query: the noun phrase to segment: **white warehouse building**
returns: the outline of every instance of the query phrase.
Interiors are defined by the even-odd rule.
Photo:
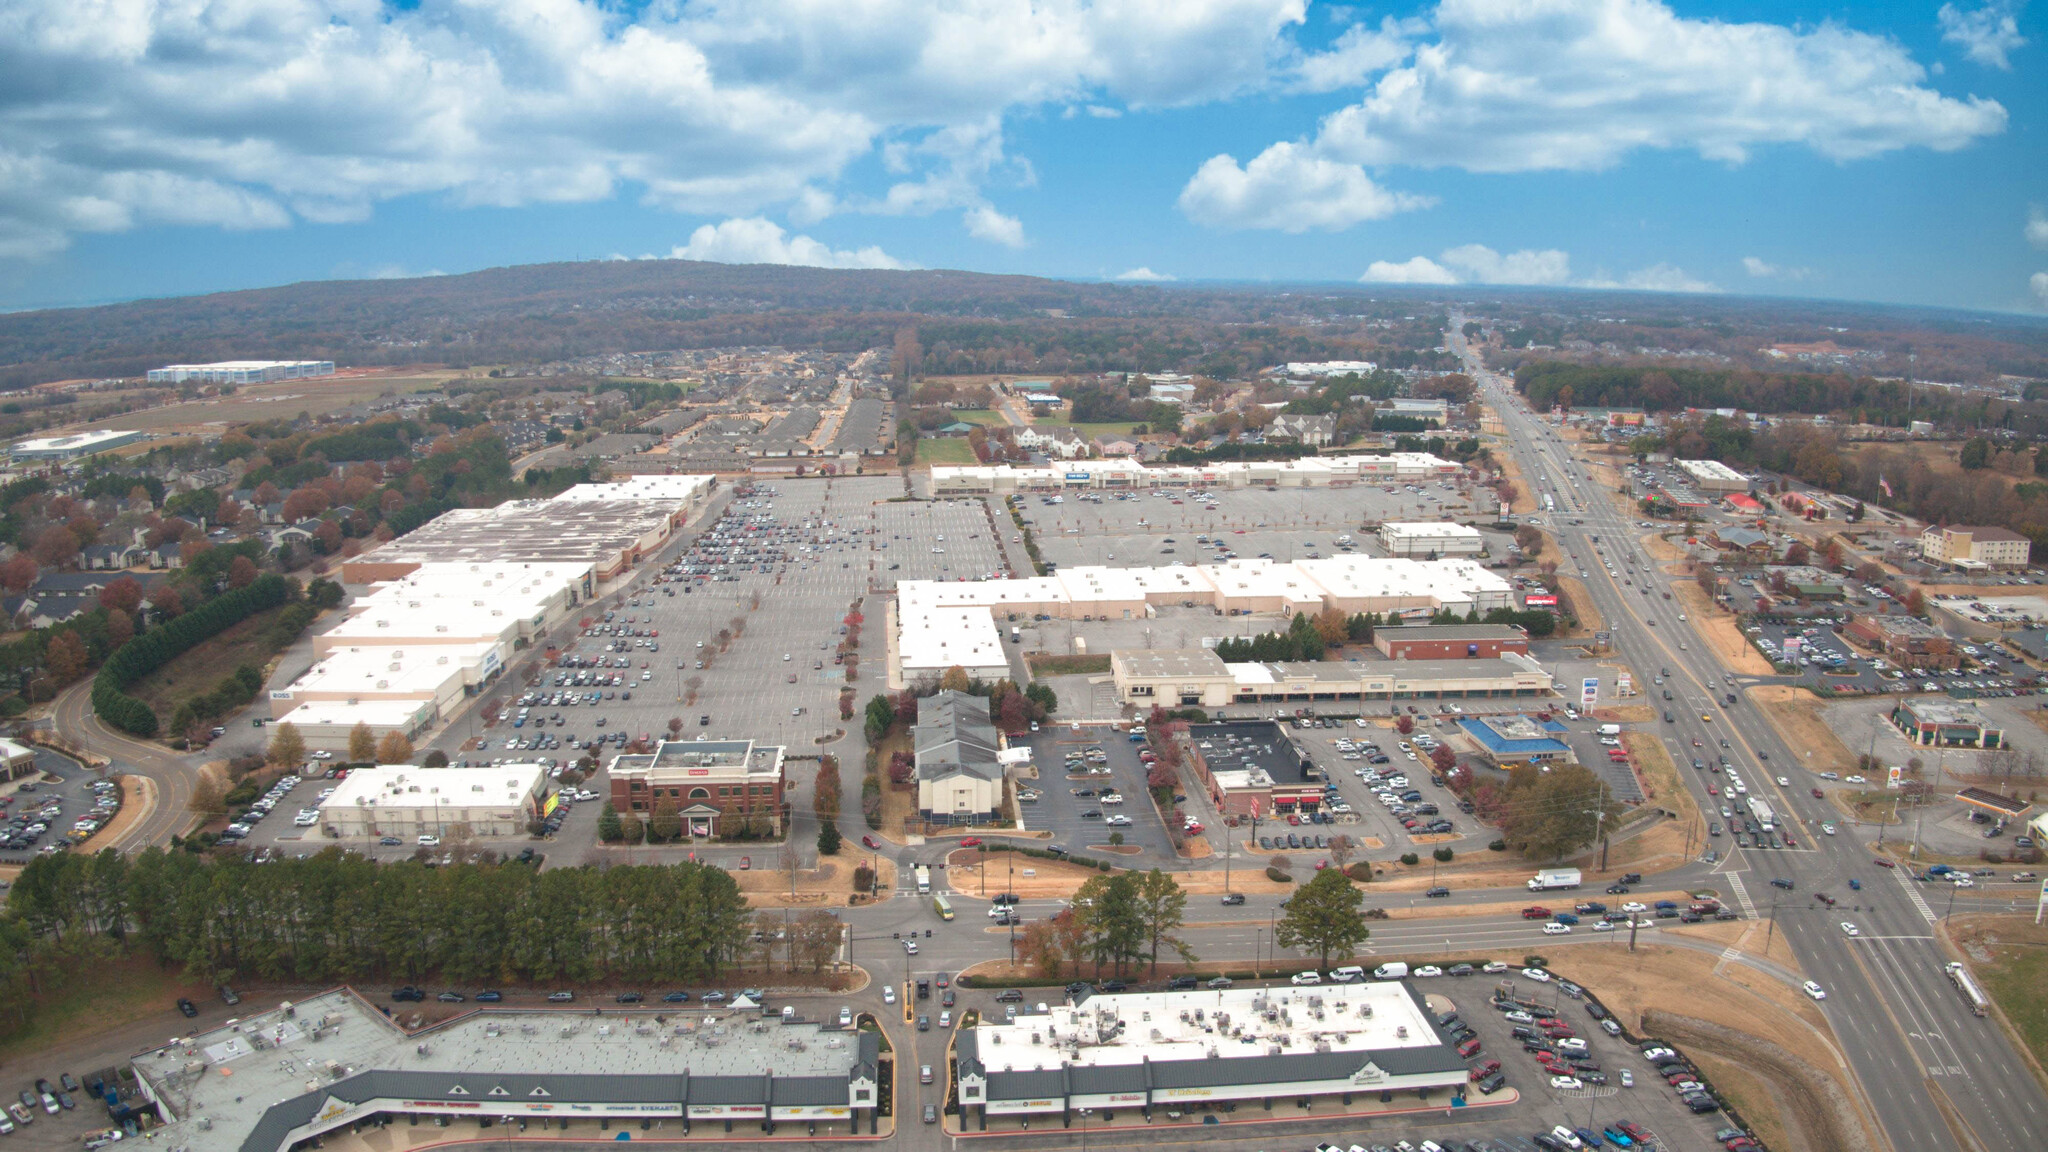
[[[549,810],[549,771],[535,762],[470,768],[396,765],[354,769],[319,806],[321,828],[326,836],[351,840],[395,835],[409,840],[421,836],[443,837],[460,830],[475,838],[523,835],[528,824]]]
[[[1484,551],[1485,543],[1479,529],[1450,522],[1391,522],[1381,525],[1378,535],[1391,556],[1410,558],[1477,555]]]
[[[280,380],[327,377],[335,375],[336,367],[333,361],[279,361],[241,360],[198,364],[175,364],[148,371],[147,378],[149,383],[180,383],[190,380],[238,385],[268,383]]]

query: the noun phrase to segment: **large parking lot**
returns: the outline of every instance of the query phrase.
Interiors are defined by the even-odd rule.
[[[1338,833],[1371,840],[1399,852],[1425,852],[1445,845],[1461,851],[1470,846],[1461,842],[1486,830],[1459,810],[1457,797],[1433,779],[1426,746],[1436,739],[1427,723],[1409,737],[1377,725],[1362,729],[1349,720],[1333,721],[1335,726],[1288,730],[1291,737],[1331,782],[1337,783],[1341,800],[1352,812],[1336,814],[1337,824],[1309,828],[1261,826],[1260,835],[1275,834],[1279,842],[1261,851],[1288,851],[1284,839],[1291,834],[1331,835]],[[1451,829],[1424,835],[1424,830],[1438,820],[1449,820]],[[1395,797],[1395,803],[1383,802],[1380,793]],[[1415,829],[1404,827],[1403,820],[1415,820]],[[1363,747],[1377,743],[1378,752]],[[1415,799],[1402,799],[1413,792]]]
[[[0,862],[24,862],[37,851],[53,851],[52,845],[83,843],[83,850],[91,850],[90,832],[104,826],[120,810],[120,788],[57,753],[41,748],[35,750],[35,771],[14,780],[0,781]]]
[[[1027,738],[1038,774],[1035,781],[1019,779],[1020,791],[1040,798],[1020,805],[1020,814],[1029,829],[1051,833],[1051,843],[1084,854],[1093,846],[1107,844],[1111,833],[1120,833],[1123,845],[1141,849],[1141,856],[1121,856],[1118,862],[1134,868],[1175,867],[1176,855],[1161,817],[1146,791],[1144,766],[1138,756],[1146,746],[1130,742],[1125,733],[1092,726],[1077,734],[1065,725],[1051,725]],[[1090,749],[1100,749],[1100,763],[1091,763],[1085,753]],[[1113,792],[1122,801],[1104,804],[1102,793]],[[1069,762],[1069,754],[1083,753],[1081,762]],[[1109,822],[1128,819],[1128,824]]]
[[[1488,489],[1461,490],[1446,481],[1301,489],[1150,490],[1128,493],[1091,492],[1059,496],[1020,495],[1012,498],[1031,527],[1045,561],[1060,565],[1103,565],[1117,567],[1210,563],[1230,557],[1268,557],[1282,561],[1347,554],[1386,555],[1377,538],[1360,525],[1388,520],[1466,520],[1491,517],[1496,503]],[[1505,557],[1508,537],[1487,532],[1491,554]]]
[[[672,718],[681,718],[683,737],[748,738],[807,752],[846,727],[836,711],[839,689],[849,683],[847,667],[835,659],[847,615],[859,602],[864,621],[855,688],[861,694],[883,690],[883,597],[872,592],[902,579],[983,578],[1003,565],[981,502],[887,503],[901,492],[900,482],[875,477],[762,484],[733,502],[664,565],[649,565],[629,588],[589,607],[590,626],[562,646],[558,663],[533,687],[547,702],[530,704],[536,724],[573,759],[574,745],[603,740],[605,759],[635,737],[664,735]],[[516,705],[485,736],[485,745],[452,755],[495,759],[525,751],[537,732],[515,727]]]

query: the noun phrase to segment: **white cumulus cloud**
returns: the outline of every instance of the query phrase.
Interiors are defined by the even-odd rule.
[[[1001,125],[1006,116],[1077,104],[1140,109],[1196,104],[1259,88],[1296,55],[1288,34],[1304,18],[1305,0],[1180,0],[1176,3],[990,0],[746,0],[619,4],[606,0],[418,0],[235,0],[231,3],[10,0],[0,13],[0,257],[50,254],[78,234],[168,224],[271,229],[297,221],[362,221],[387,199],[428,194],[459,206],[586,202],[627,194],[673,211],[746,217],[780,205],[807,222],[838,211],[963,212],[982,204],[981,180],[1030,181],[1029,166],[1003,155]],[[872,195],[848,169],[894,144],[906,149],[901,191]],[[1001,225],[979,214],[968,221],[1001,236]]]
[[[789,236],[781,226],[760,217],[730,218],[715,225],[707,224],[695,229],[688,243],[674,247],[669,254],[670,258],[741,264],[797,265],[828,268],[898,269],[913,267],[886,254],[880,247],[870,246],[855,250],[836,250],[806,235]]]
[[[1524,249],[1504,254],[1482,244],[1468,244],[1445,250],[1435,260],[1419,255],[1402,262],[1374,261],[1360,279],[1365,282],[1435,285],[1476,284],[1536,286],[1559,286],[1668,292],[1718,292],[1717,286],[1690,276],[1674,266],[1662,262],[1630,273],[1618,280],[1602,276],[1580,279],[1572,277],[1569,254],[1557,249]]]
[[[1004,215],[989,205],[983,204],[969,209],[962,217],[970,235],[976,238],[1013,248],[1023,248],[1026,243],[1023,226],[1017,218]]]
[[[1812,270],[1807,268],[1776,265],[1754,256],[1744,256],[1741,262],[1746,274],[1753,278],[1766,279],[1804,280],[1813,275]]]
[[[1312,227],[1337,227],[1386,215],[1401,195],[1371,182],[1390,166],[1451,167],[1474,172],[1598,171],[1640,150],[1682,150],[1737,165],[1759,148],[1797,146],[1843,162],[1910,148],[1953,150],[2006,129],[2007,111],[1990,98],[1947,95],[1929,86],[1927,72],[1898,41],[1829,22],[1807,27],[1684,18],[1661,0],[1442,0],[1423,31],[1399,22],[1348,29],[1329,52],[1301,60],[1294,83],[1303,88],[1360,84],[1362,98],[1324,117],[1309,136],[1273,144],[1241,168],[1233,157],[1212,158],[1196,172],[1183,193],[1182,210],[1200,222],[1301,231],[1300,211],[1222,211],[1220,190],[1259,184],[1248,173],[1309,171],[1342,172],[1373,193],[1363,201],[1379,211],[1333,212]],[[1257,206],[1283,199],[1276,191],[1240,199]]]
[[[1130,282],[1169,282],[1177,279],[1174,275],[1165,273],[1156,272],[1148,267],[1140,266],[1126,271],[1116,276],[1115,280]]]
[[[1648,267],[1629,273],[1622,279],[1621,286],[1632,290],[1679,293],[1711,293],[1720,291],[1716,285],[1689,275],[1680,268],[1661,262]]]
[[[2024,231],[2026,239],[2035,246],[2048,248],[2048,214],[2044,214],[2043,210],[2038,206],[2030,209],[2029,218]]]
[[[1443,263],[1459,271],[1465,279],[1482,283],[1514,285],[1560,285],[1570,282],[1569,256],[1559,249],[1523,250],[1503,255],[1484,245],[1470,244],[1448,250],[1441,255]]]
[[[1297,233],[1313,230],[1336,230],[1430,204],[1430,198],[1383,190],[1359,165],[1325,159],[1300,146],[1284,143],[1271,146],[1242,168],[1233,156],[1219,155],[1206,161],[1182,190],[1178,203],[1183,213],[1198,223],[1227,228],[1262,228]]]
[[[1973,61],[2002,70],[2010,70],[2010,54],[2029,43],[2018,31],[2017,16],[2025,0],[1990,0],[1977,9],[1965,10],[1952,3],[1944,3],[1936,16],[1944,41],[1956,45]]]
[[[1405,60],[1412,50],[1414,38],[1427,31],[1428,23],[1419,19],[1400,20],[1388,15],[1377,28],[1358,23],[1346,29],[1327,51],[1305,55],[1296,65],[1294,87],[1307,92],[1324,92],[1362,85],[1367,78]]]
[[[1457,274],[1425,256],[1416,256],[1401,262],[1373,261],[1360,280],[1368,282],[1406,284],[1449,285],[1461,283]]]
[[[2030,278],[2030,285],[2037,305],[2044,308],[2048,308],[2048,272],[2036,272]]]

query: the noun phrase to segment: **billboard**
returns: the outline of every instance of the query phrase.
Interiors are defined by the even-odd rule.
[[[1616,694],[1624,698],[1633,694],[1632,675],[1625,673],[1617,675]]]
[[[1598,688],[1599,682],[1598,678],[1589,677],[1582,679],[1581,700],[1582,707],[1590,707],[1598,701]]]
[[[1557,597],[1553,594],[1529,594],[1524,597],[1524,603],[1526,607],[1555,607],[1557,603]]]

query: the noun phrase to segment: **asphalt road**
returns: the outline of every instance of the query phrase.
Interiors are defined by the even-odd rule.
[[[167,846],[172,836],[184,833],[196,820],[189,807],[201,757],[180,756],[158,745],[128,737],[99,721],[92,709],[90,677],[60,694],[55,702],[50,723],[54,730],[112,761],[110,771],[130,773],[150,780],[155,798],[143,818],[130,825],[115,841],[93,847],[141,848],[153,845]]]
[[[1837,814],[1806,793],[1813,782],[1765,719],[1746,704],[1719,705],[1729,679],[1680,614],[1680,603],[1638,591],[1645,580],[1667,587],[1672,579],[1651,567],[1636,542],[1641,532],[1570,461],[1566,445],[1526,409],[1506,379],[1483,369],[1456,331],[1463,318],[1453,316],[1447,337],[1506,423],[1509,445],[1533,491],[1557,496],[1558,515],[1548,518],[1562,548],[1590,562],[1597,534],[1606,553],[1634,552],[1633,586],[1609,577],[1601,563],[1582,563],[1593,602],[1613,635],[1616,650],[1644,680],[1668,665],[1685,708],[1662,730],[1682,749],[1696,736],[1711,750],[1726,736],[1747,780],[1800,830],[1797,850],[1731,850],[1715,873],[1744,896],[1737,905],[1776,917],[1807,974],[1829,990],[1824,1010],[1860,1080],[1868,1104],[1897,1149],[2024,1147],[2048,1129],[2048,1097],[1995,1023],[1970,1015],[1942,972],[1948,958],[1931,931],[1940,911],[1929,902],[1947,897],[1895,870],[1876,867],[1856,828],[1830,838],[1809,831]],[[1856,909],[1819,909],[1810,894],[1817,890],[1843,895],[1852,875],[1864,883]],[[1785,877],[1797,886],[1789,895],[1769,886],[1772,877]],[[1681,767],[1701,803],[1706,781]],[[1952,1128],[1935,1102],[1938,1092],[1957,1122]],[[1782,772],[1795,786],[1780,790],[1773,781]],[[1854,922],[1861,934],[1852,938],[1839,925]]]

